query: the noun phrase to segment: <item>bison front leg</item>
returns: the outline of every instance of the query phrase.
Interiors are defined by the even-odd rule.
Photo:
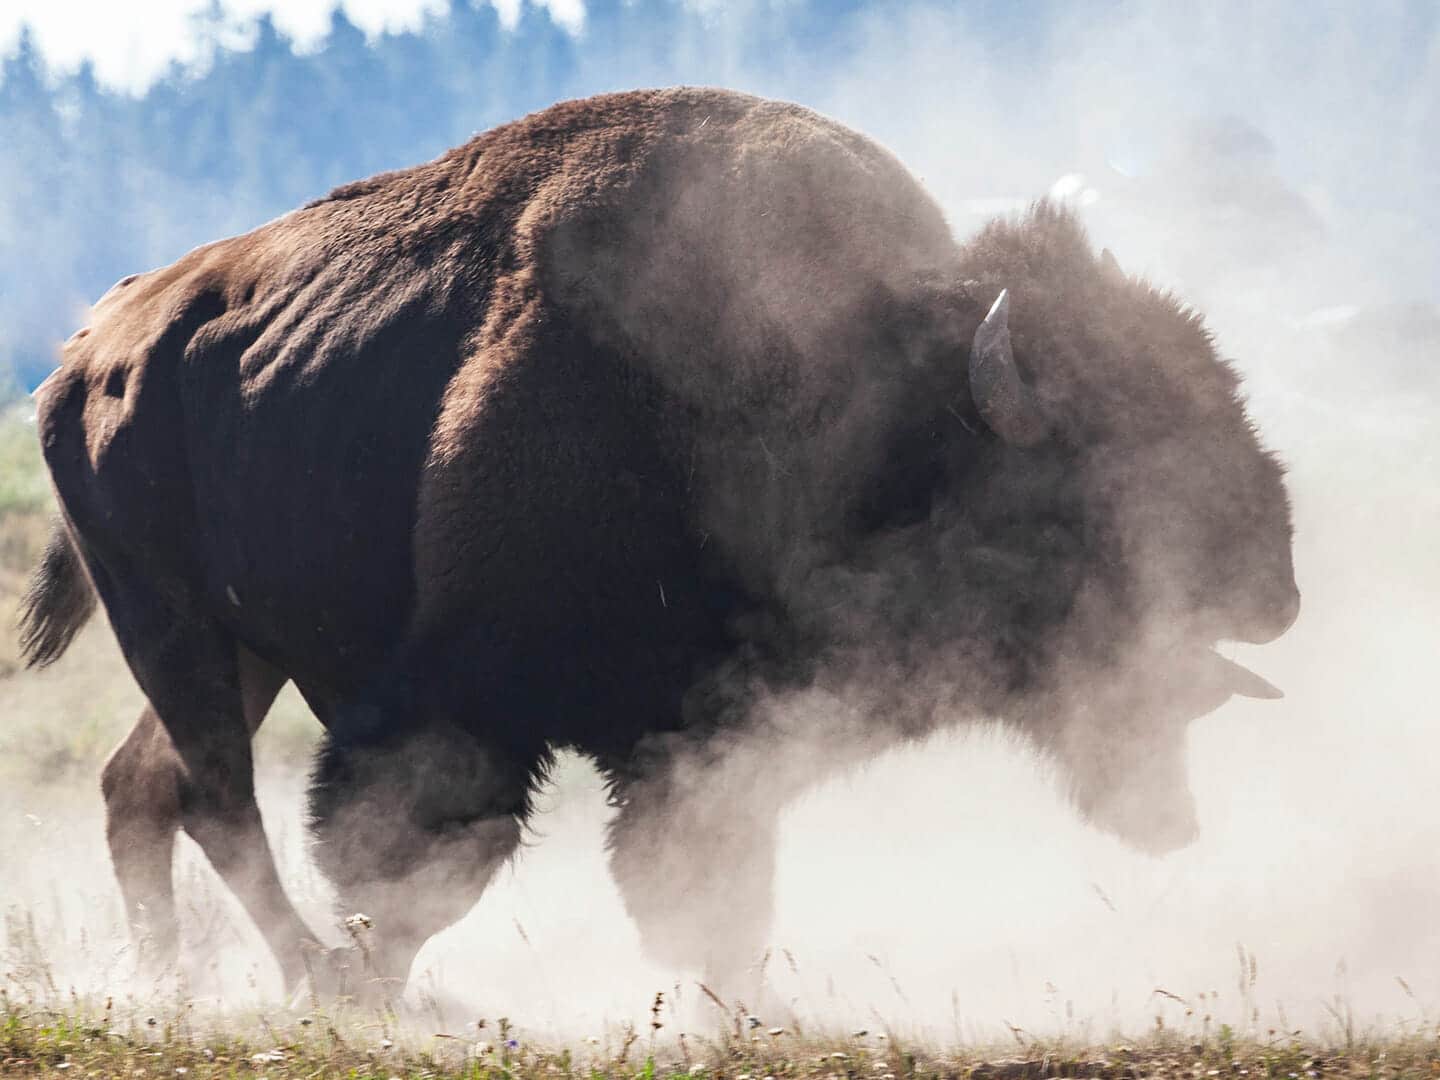
[[[388,998],[402,990],[417,952],[432,935],[459,920],[474,906],[498,870],[519,845],[533,785],[545,762],[543,748],[521,751],[485,745],[468,732],[442,724],[390,735],[346,738],[347,722],[358,710],[343,715],[320,751],[312,777],[310,804],[317,862],[336,887],[342,917],[366,916],[357,935],[360,955],[345,990],[358,996]],[[368,722],[360,726],[371,732],[389,728]]]
[[[710,988],[728,999],[740,998],[754,1005],[762,991],[758,966],[773,920],[778,802],[758,784],[755,772],[738,761],[709,763],[674,762],[616,786],[619,811],[609,827],[610,869],[649,956],[663,965],[700,974]]]

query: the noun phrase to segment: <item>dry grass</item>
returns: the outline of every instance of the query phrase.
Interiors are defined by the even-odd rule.
[[[1324,1041],[1293,1032],[1239,1037],[1223,1025],[1205,1039],[1161,1027],[1142,1039],[1087,1045],[1067,1040],[1039,1041],[1017,1031],[1011,1047],[973,1046],[943,1050],[908,1044],[886,1033],[814,1034],[791,1029],[758,1027],[741,1012],[724,1017],[711,1034],[669,1034],[659,1006],[647,1033],[627,1027],[564,1046],[544,1045],[522,1038],[504,1017],[450,1030],[390,1011],[364,1016],[344,1008],[272,1015],[207,1013],[182,999],[153,1012],[108,999],[98,1002],[48,993],[24,997],[0,990],[0,1074],[146,1078],[271,1077],[471,1077],[499,1080],[622,1077],[637,1080],[784,1080],[936,1080],[965,1077],[1013,1080],[1048,1077],[1283,1077],[1432,1077],[1440,1073],[1440,1049],[1435,1030]]]

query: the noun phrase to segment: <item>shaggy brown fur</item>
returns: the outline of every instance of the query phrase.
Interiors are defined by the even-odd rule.
[[[1258,446],[1227,370],[1194,316],[1094,257],[1073,219],[1048,207],[956,247],[936,206],[890,155],[860,136],[799,107],[719,91],[681,89],[613,95],[563,104],[485,134],[428,164],[353,184],[248,234],[212,244],[110,290],[40,396],[39,429],[68,525],[38,572],[25,641],[35,662],[53,660],[86,613],[77,584],[80,557],[151,707],[104,770],[112,849],[124,896],[167,960],[176,947],[169,853],[175,829],[190,831],[260,925],[292,983],[311,935],[283,895],[255,807],[249,743],[278,687],[293,679],[328,730],[311,794],[318,855],[346,906],[378,919],[381,971],[401,977],[424,939],[467,909],[517,844],[535,784],[560,745],[589,753],[614,780],[613,869],[649,946],[668,961],[736,971],[767,928],[775,812],[788,793],[734,731],[761,723],[773,694],[864,677],[877,705],[832,741],[923,733],[934,719],[905,689],[924,671],[962,715],[1004,715],[1067,764],[1081,810],[1144,847],[1173,847],[1194,830],[1181,753],[1184,723],[1231,693],[1205,656],[1216,637],[1268,640],[1295,617],[1289,519],[1279,468]],[[1005,445],[981,423],[966,378],[971,337],[1002,286],[1013,292],[1015,360],[1050,417],[1051,438],[1030,450]],[[709,867],[745,869],[755,884],[733,891]]]

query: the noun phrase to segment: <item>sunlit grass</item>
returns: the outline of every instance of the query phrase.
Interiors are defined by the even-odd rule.
[[[51,495],[33,422],[33,407],[27,399],[0,404],[0,525],[8,525],[10,517],[43,513],[51,506]]]
[[[33,409],[28,398],[17,399],[0,386],[0,678],[13,671],[18,657],[13,627],[17,602],[30,566],[39,558],[48,530],[48,520],[53,510],[53,500],[33,423]]]
[[[202,1079],[210,1077],[471,1077],[497,1080],[625,1078],[629,1080],[957,1080],[962,1077],[1013,1080],[1047,1077],[1279,1077],[1430,1077],[1440,1074],[1440,1052],[1434,1030],[1405,1030],[1363,1035],[1340,1031],[1329,1037],[1272,1031],[1241,1034],[1222,1024],[1205,1035],[1160,1026],[1137,1040],[1117,1035],[1092,1045],[1065,1038],[1035,1039],[1017,1030],[1011,1045],[932,1046],[879,1031],[809,1032],[793,1026],[766,1027],[739,1008],[718,1012],[707,1032],[676,1032],[659,994],[645,1026],[626,1025],[564,1045],[529,1039],[508,1018],[480,1019],[451,1027],[390,1009],[365,1013],[346,1006],[231,1013],[208,1012],[183,998],[148,1007],[110,997],[89,1000],[43,988],[31,994],[0,990],[0,1074]]]

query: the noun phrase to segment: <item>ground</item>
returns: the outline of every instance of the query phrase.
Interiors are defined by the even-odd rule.
[[[1374,1077],[1432,1077],[1440,1073],[1440,1052],[1435,1031],[1327,1042],[1292,1033],[1270,1032],[1240,1035],[1223,1025],[1204,1035],[1162,1028],[1137,1041],[1116,1037],[1092,1046],[1063,1040],[1037,1041],[1016,1030],[1013,1046],[965,1046],[942,1051],[883,1032],[856,1031],[845,1035],[756,1027],[743,1015],[718,1014],[708,1035],[671,1033],[664,1001],[657,998],[648,1031],[629,1027],[559,1046],[537,1045],[518,1037],[505,1018],[437,1030],[380,1013],[367,1020],[344,1012],[204,1018],[181,1002],[151,1015],[117,1009],[113,1003],[19,1001],[7,994],[0,1018],[0,1075],[43,1075],[204,1078],[223,1077],[481,1078],[489,1080],[556,1078],[655,1080],[1023,1080],[1046,1077]]]

